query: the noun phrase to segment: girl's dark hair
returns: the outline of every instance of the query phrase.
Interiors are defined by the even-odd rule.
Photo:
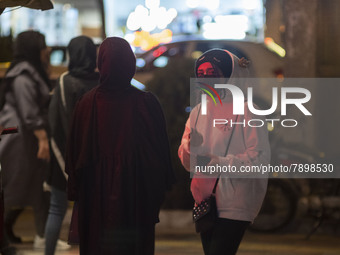
[[[41,61],[40,54],[42,50],[46,48],[45,37],[44,35],[36,31],[26,31],[19,34],[18,35],[14,43],[14,57],[8,70],[6,71],[8,72],[15,66],[21,62],[26,61],[30,63],[37,71],[46,83],[49,85],[50,82],[46,71]]]

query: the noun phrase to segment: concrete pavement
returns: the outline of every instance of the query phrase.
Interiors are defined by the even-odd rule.
[[[301,233],[297,234],[290,231],[285,234],[260,234],[247,232],[239,250],[238,255],[340,255],[340,234],[335,231],[320,231],[313,235],[309,240],[305,240],[306,233]],[[194,231],[193,224],[185,220],[186,214],[191,212],[180,212],[171,216],[163,212],[161,218],[162,225],[157,226],[156,231],[156,255],[204,255],[202,249],[199,237]],[[16,234],[23,237],[25,242],[16,246],[23,255],[34,255],[43,254],[43,251],[34,251],[32,248],[32,243],[34,236],[34,228],[32,211],[26,209],[24,214],[21,215],[14,229]],[[67,237],[68,226],[70,215],[70,210],[64,222],[61,237],[64,241]],[[79,254],[78,246],[73,246],[71,250],[62,252],[57,252],[56,255],[74,255]]]

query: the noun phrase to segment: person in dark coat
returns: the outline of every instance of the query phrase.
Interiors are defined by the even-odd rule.
[[[47,220],[45,234],[46,240],[45,255],[53,255],[58,242],[57,250],[71,248],[62,244],[58,239],[64,216],[65,216],[68,204],[66,189],[68,176],[65,172],[65,161],[64,157],[66,148],[66,142],[69,131],[72,114],[77,101],[83,94],[98,85],[99,79],[99,73],[95,72],[97,48],[91,39],[85,36],[79,36],[71,40],[67,48],[69,56],[69,61],[68,72],[62,74],[58,81],[58,85],[55,89],[49,108],[49,118],[51,137],[51,169],[48,181],[51,187],[51,200],[48,218]]]
[[[0,125],[6,127],[19,126],[19,133],[8,136],[4,136],[0,144],[0,157],[4,194],[4,204],[6,209],[5,216],[6,222],[8,218],[12,208],[23,208],[27,206],[32,206],[34,210],[35,223],[36,227],[37,235],[43,237],[49,202],[43,191],[43,184],[48,167],[47,162],[50,158],[48,139],[48,130],[47,111],[50,98],[49,94],[50,90],[47,69],[49,58],[49,52],[45,42],[45,37],[41,33],[34,31],[27,31],[19,34],[14,45],[14,58],[5,76],[5,82],[1,86],[6,86],[5,103],[0,113]]]
[[[77,201],[79,210],[78,221],[79,225],[80,255],[86,255],[90,254],[103,255],[125,254],[130,255],[138,254],[143,255],[154,254],[155,224],[159,221],[158,216],[165,192],[171,187],[174,177],[170,159],[169,147],[164,116],[160,104],[153,94],[135,89],[130,83],[136,69],[136,60],[129,44],[123,39],[116,37],[112,37],[104,40],[99,49],[98,64],[100,75],[100,84],[85,95],[78,103],[75,109],[68,145],[66,160],[66,171],[69,175],[68,186],[68,196],[70,200]]]

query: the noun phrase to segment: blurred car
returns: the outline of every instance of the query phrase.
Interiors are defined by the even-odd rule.
[[[268,109],[272,96],[272,81],[268,78],[283,79],[283,54],[280,55],[272,50],[266,44],[248,41],[226,40],[211,40],[197,39],[195,40],[182,40],[160,45],[144,53],[137,58],[137,71],[134,78],[147,86],[149,81],[153,78],[154,71],[160,68],[166,67],[170,59],[179,58],[181,59],[188,58],[196,59],[206,51],[215,48],[225,49],[231,52],[240,58],[243,57],[250,61],[249,70],[249,78],[261,78],[256,84],[256,88],[254,91],[253,100],[261,109]]]
[[[165,67],[171,58],[181,57],[197,59],[201,54],[208,50],[215,48],[225,49],[231,52],[240,58],[243,57],[251,61],[250,70],[250,77],[263,78],[275,78],[283,76],[283,58],[278,55],[267,48],[265,44],[247,41],[225,40],[183,40],[160,45],[142,54],[137,60],[137,72],[134,78],[143,83],[147,83],[152,77],[153,71],[159,68]]]

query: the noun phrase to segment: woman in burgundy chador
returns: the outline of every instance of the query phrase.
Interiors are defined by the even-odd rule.
[[[154,242],[155,224],[159,221],[158,216],[161,204],[164,198],[165,191],[169,189],[174,180],[171,164],[165,120],[159,103],[152,93],[140,91],[129,84],[134,75],[136,60],[129,44],[123,39],[116,37],[104,39],[99,49],[98,64],[100,75],[100,84],[82,97],[75,109],[66,158],[66,170],[69,176],[68,187],[68,196],[70,200],[77,201],[79,208],[78,226],[80,242],[80,254],[110,255],[121,254],[133,255],[138,254],[143,255],[154,254]]]

